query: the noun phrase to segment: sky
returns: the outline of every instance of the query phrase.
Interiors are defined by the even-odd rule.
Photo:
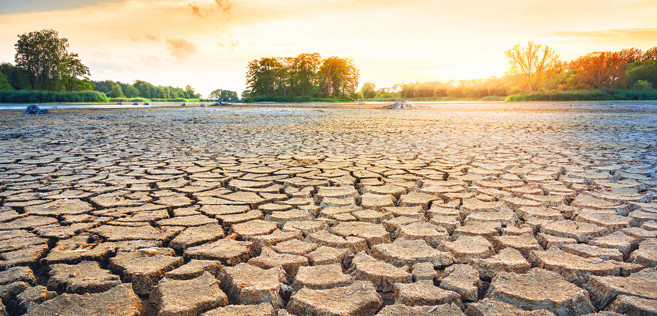
[[[206,97],[214,89],[244,90],[247,61],[263,57],[283,57],[316,52],[325,57],[335,56],[352,58],[360,73],[360,83],[373,82],[380,88],[403,82],[444,81],[502,76],[509,66],[503,52],[517,44],[525,44],[529,41],[551,45],[564,60],[571,60],[592,51],[611,50],[634,47],[646,50],[657,45],[657,0],[502,0],[496,1],[450,0],[146,0],[0,0],[0,62],[14,62],[14,45],[19,34],[49,28],[57,30],[61,36],[69,39],[70,47],[90,69],[92,79],[131,82],[142,79],[157,85],[185,86],[189,84]]]

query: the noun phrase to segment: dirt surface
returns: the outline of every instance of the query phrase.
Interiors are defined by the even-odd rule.
[[[77,315],[90,313],[120,315],[332,315],[455,314],[578,315],[595,312],[657,314],[656,283],[657,245],[657,105],[653,103],[516,103],[415,103],[413,110],[384,111],[379,103],[242,105],[229,107],[163,107],[128,109],[54,108],[46,115],[23,115],[21,111],[0,111],[0,315]]]

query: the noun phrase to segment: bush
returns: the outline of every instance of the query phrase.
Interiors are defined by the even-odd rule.
[[[554,92],[544,93],[522,94],[508,96],[505,101],[509,102],[528,101],[587,101],[610,100],[657,100],[657,91],[653,90],[640,91],[624,90],[620,90],[613,92],[609,92],[594,90],[587,90],[583,91],[574,91]]]
[[[21,90],[19,91],[0,91],[0,103],[58,103],[87,102],[92,102],[96,103],[103,102],[109,102],[109,100],[105,94],[101,92],[95,91],[71,92],[34,91]]]
[[[635,84],[633,86],[633,90],[640,91],[648,91],[652,89],[652,85],[648,81],[644,80],[637,80]]]
[[[150,99],[142,98],[111,98],[110,97],[109,102],[151,102],[151,100]]]
[[[657,91],[652,89],[648,89],[650,90],[636,91],[626,90],[618,91],[613,94],[614,99],[619,100],[657,100]]]

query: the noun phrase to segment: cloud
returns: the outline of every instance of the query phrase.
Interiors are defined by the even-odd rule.
[[[230,2],[230,0],[215,0],[215,2],[220,9],[223,13],[229,13],[232,7],[232,5]]]
[[[200,7],[193,3],[190,3],[188,4],[191,9],[193,14],[198,16],[202,18],[205,16],[203,15],[205,14],[201,13]]]
[[[552,33],[553,36],[583,40],[596,43],[601,43],[623,45],[637,45],[654,43],[657,36],[657,28],[623,28],[619,29],[613,29],[589,31],[560,31]]]
[[[188,6],[192,9],[192,14],[197,16],[201,18],[204,18],[212,15],[218,11],[226,15],[230,14],[232,7],[232,3],[228,0],[214,0],[214,4],[207,5],[203,6],[196,5],[196,3],[188,3]]]
[[[130,37],[131,41],[139,42],[140,41],[147,41],[158,42],[159,40],[155,35],[151,34],[146,34],[142,36],[132,36]]]
[[[176,58],[180,59],[184,59],[197,51],[196,46],[192,43],[184,39],[167,39],[167,49],[171,51],[171,55]]]

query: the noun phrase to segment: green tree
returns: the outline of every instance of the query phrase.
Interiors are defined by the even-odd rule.
[[[155,86],[147,82],[139,80],[136,80],[134,84],[133,85],[139,92],[139,96],[145,98],[154,98],[155,96]]]
[[[550,46],[539,44],[535,44],[530,41],[525,49],[518,44],[504,53],[510,60],[510,73],[519,77],[529,93],[537,91],[543,82],[547,73],[558,65],[558,56]]]
[[[69,46],[67,38],[59,38],[58,32],[50,29],[21,34],[15,46],[16,50],[15,60],[16,66],[25,69],[29,75],[29,80],[31,89],[53,90],[60,86],[61,82],[65,77],[74,78],[88,74],[88,68],[79,61],[76,54],[67,52]],[[64,87],[68,90],[72,85],[64,83]],[[70,83],[75,82],[72,79]]]
[[[642,91],[647,91],[652,89],[652,86],[648,81],[644,80],[638,80],[633,86],[633,90]]]
[[[82,77],[84,80],[88,80],[88,75],[90,75],[90,69],[80,61],[77,54],[73,53],[67,53],[62,59],[59,72],[60,76],[64,83],[66,91],[75,91],[88,90],[87,85],[78,77]]]
[[[111,98],[121,98],[125,97],[125,96],[120,86],[116,83],[114,83],[111,88],[107,95]]]
[[[0,91],[11,91],[15,90],[10,84],[8,79],[6,75],[5,74],[0,72]]]
[[[0,73],[3,73],[8,79],[9,84],[14,88],[12,89],[19,90],[30,89],[29,75],[26,70],[15,66],[9,63],[2,63],[0,66]]]
[[[277,92],[284,89],[280,89],[280,85],[283,81],[280,77],[283,72],[284,74],[284,66],[278,58],[261,58],[250,61],[247,67],[246,81],[247,87],[251,92],[251,96],[263,96],[268,95],[272,96],[277,95]]]
[[[625,80],[628,87],[633,87],[639,81],[646,81],[652,85],[652,87],[657,87],[657,63],[649,62],[643,62],[639,67],[635,67],[628,71]]]
[[[376,85],[373,83],[368,82],[363,84],[363,86],[360,91],[364,99],[371,99],[375,97],[377,93],[375,89],[376,89]]]
[[[320,74],[321,82],[320,86],[323,97],[340,98],[349,97],[355,94],[356,87],[358,86],[359,72],[357,68],[354,65],[352,60],[347,58],[340,58],[334,56],[324,60],[320,70]]]
[[[185,88],[186,98],[191,99],[193,99],[200,98],[200,94],[196,93],[194,89],[189,85],[188,84]]]
[[[103,81],[91,81],[93,88],[95,91],[99,91],[104,93],[107,95],[115,83],[116,82],[114,82],[110,80],[105,80]]]
[[[310,96],[315,95],[318,82],[318,74],[322,61],[320,54],[316,53],[310,54],[301,54],[291,60],[289,67],[290,84],[292,92],[295,96]]]
[[[237,93],[234,91],[227,90],[221,89],[216,89],[210,93],[209,98],[212,99],[224,101],[229,101],[233,102],[239,100]]]
[[[134,98],[139,97],[139,90],[132,85],[128,85],[124,90],[124,93],[126,97],[130,98]]]

